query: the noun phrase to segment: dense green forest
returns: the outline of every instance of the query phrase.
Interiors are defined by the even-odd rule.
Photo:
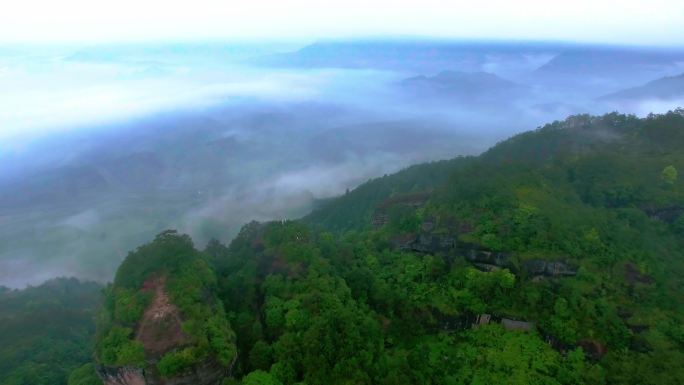
[[[92,361],[91,347],[93,335],[95,331],[95,317],[101,303],[101,285],[90,282],[80,282],[75,279],[58,278],[47,282],[39,286],[18,290],[0,289],[0,385],[57,385],[66,384],[71,371]]]
[[[67,371],[77,367],[68,384],[90,384],[96,369],[103,375],[115,375],[124,369],[155,378],[199,378],[196,383],[252,384],[681,384],[684,380],[684,182],[678,174],[684,167],[684,110],[641,118],[613,113],[599,117],[575,116],[508,139],[481,155],[414,166],[396,174],[374,179],[338,198],[326,201],[303,220],[247,224],[228,246],[214,240],[199,251],[188,237],[169,231],[129,254],[105,292],[94,345],[94,361],[85,367],[90,353],[84,350],[92,323],[83,322],[78,336],[63,337],[63,341],[77,341],[82,350],[48,369],[56,374],[54,382],[34,382],[20,378],[30,365],[48,365],[36,356],[16,367],[20,357],[10,357],[11,376],[0,377],[3,384],[64,383]],[[29,299],[18,308],[7,308],[10,313],[32,312]]]

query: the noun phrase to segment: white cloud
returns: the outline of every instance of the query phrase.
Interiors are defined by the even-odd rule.
[[[5,0],[0,15],[0,41],[109,40],[194,39],[213,37],[233,39],[256,38],[308,38],[377,35],[422,35],[452,37],[557,39],[633,43],[684,44],[684,2],[680,0],[580,0],[564,1],[532,0],[499,0],[463,1],[423,0],[419,1],[397,0],[333,0],[329,1],[305,0],[276,1],[272,0],[205,0],[183,1],[161,0],[122,0],[118,1],[66,0],[59,1],[29,0],[15,1]]]
[[[160,111],[202,108],[228,103],[233,98],[241,98],[279,100],[297,100],[310,99],[316,95],[321,76],[308,76],[284,71],[268,73],[254,71],[246,68],[225,65],[217,70],[201,66],[185,67],[176,63],[164,65],[164,70],[150,74],[134,65],[119,61],[109,61],[105,63],[88,63],[33,56],[28,59],[15,60],[5,67],[0,66],[0,122],[0,142],[9,141],[37,133],[62,130],[148,115]]]

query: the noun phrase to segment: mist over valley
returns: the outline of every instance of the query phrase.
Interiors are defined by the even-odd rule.
[[[320,200],[339,195],[363,182],[423,162],[477,154],[513,134],[577,113],[598,114],[614,110],[641,115],[666,111],[680,105],[684,92],[677,77],[684,71],[684,51],[641,47],[584,46],[576,44],[436,41],[425,40],[361,41],[323,41],[308,45],[203,43],[90,46],[8,47],[0,54],[0,118],[4,127],[0,145],[0,284],[17,288],[57,276],[73,276],[107,282],[126,253],[166,228],[190,234],[199,246],[214,238],[228,243],[245,222],[302,217]]]

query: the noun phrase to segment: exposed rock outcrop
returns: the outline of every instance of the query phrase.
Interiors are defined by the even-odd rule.
[[[391,241],[392,246],[396,249],[405,251],[408,250],[412,250],[413,245],[417,238],[417,234],[410,233],[398,235],[392,238]]]
[[[541,338],[550,346],[561,353],[564,354],[579,347],[583,349],[588,358],[594,361],[598,361],[607,352],[607,348],[605,344],[597,340],[591,339],[581,339],[574,343],[564,343],[554,336],[546,333],[537,327],[536,323],[526,320],[518,320],[494,314],[483,313],[479,314],[466,313],[451,317],[443,316],[439,317],[442,331],[453,332],[476,328],[491,324],[498,324],[508,331],[529,332],[534,332],[539,333]],[[646,351],[649,347],[647,341],[642,341],[633,338],[633,343],[641,343],[640,349]]]
[[[534,330],[534,323],[525,321],[521,321],[504,318],[501,321],[502,326],[506,329],[509,330],[530,331]]]
[[[97,373],[104,385],[146,385],[147,383],[144,377],[144,372],[141,368],[123,367],[110,367],[101,365],[97,367]]]
[[[418,252],[431,254],[448,251],[453,249],[456,243],[454,237],[446,235],[436,235],[428,233],[421,233],[411,245],[411,250]]]
[[[476,316],[474,322],[472,323],[472,327],[477,327],[490,324],[491,323],[499,323],[507,330],[530,331],[535,329],[534,323],[531,322],[515,320],[496,316],[489,314],[484,313]]]
[[[627,263],[625,266],[625,278],[627,282],[631,285],[638,283],[645,284],[650,284],[654,282],[653,278],[648,275],[643,273],[639,271],[638,267],[631,263]]]
[[[371,219],[371,223],[374,228],[379,228],[389,223],[389,216],[386,212],[382,211],[383,212],[375,211]]]
[[[104,385],[219,385],[226,376],[226,369],[212,363],[207,363],[203,365],[198,366],[187,372],[167,379],[160,377],[153,368],[145,370],[139,368],[123,367],[109,367],[100,365],[97,369],[97,374],[102,380]]]
[[[487,314],[485,313],[486,314],[481,314],[477,315],[475,322],[473,323],[473,327],[475,327],[489,324],[491,320],[491,314]]]
[[[507,252],[487,250],[476,244],[457,241],[456,236],[449,234],[438,234],[433,231],[435,226],[433,220],[425,220],[421,226],[422,232],[418,234],[411,233],[396,235],[391,240],[391,244],[395,249],[426,254],[461,255],[475,267],[480,270],[489,272],[504,268],[515,272],[519,270],[513,262],[511,254]],[[564,262],[539,259],[533,259],[522,263],[521,269],[536,280],[542,280],[546,278],[554,278],[575,276],[578,270]]]
[[[430,196],[430,191],[424,191],[422,192],[418,192],[398,195],[387,199],[379,203],[376,207],[371,219],[371,223],[374,228],[379,228],[389,223],[389,212],[392,208],[399,207],[417,208],[425,204]]]
[[[502,269],[503,268],[495,265],[494,265],[483,263],[481,263],[473,262],[472,265],[479,270],[485,272],[492,272],[497,271]]]
[[[167,379],[162,378],[152,371],[145,373],[146,381],[145,385],[220,385],[222,381],[227,375],[227,370],[212,362],[207,362],[202,365],[193,367],[192,369],[186,372]]]
[[[577,274],[577,270],[562,262],[554,261],[548,261],[536,259],[523,262],[523,268],[528,274],[536,276],[556,277],[569,276],[573,276]]]
[[[460,251],[467,261],[469,261],[482,270],[491,270],[495,267],[502,268],[511,268],[513,267],[510,261],[510,256],[508,253],[497,251],[492,251],[480,249],[460,247]]]
[[[673,206],[659,207],[653,207],[651,206],[643,208],[644,211],[650,218],[659,220],[667,223],[671,223],[678,219],[684,212],[684,207],[677,205],[671,205]]]

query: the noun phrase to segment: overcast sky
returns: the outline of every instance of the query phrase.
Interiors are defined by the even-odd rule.
[[[199,0],[185,1],[163,0],[4,0],[0,12],[0,42],[109,41],[192,40],[208,38],[231,39],[308,39],[373,36],[423,36],[461,38],[558,40],[673,45],[684,45],[684,0],[418,0]]]

